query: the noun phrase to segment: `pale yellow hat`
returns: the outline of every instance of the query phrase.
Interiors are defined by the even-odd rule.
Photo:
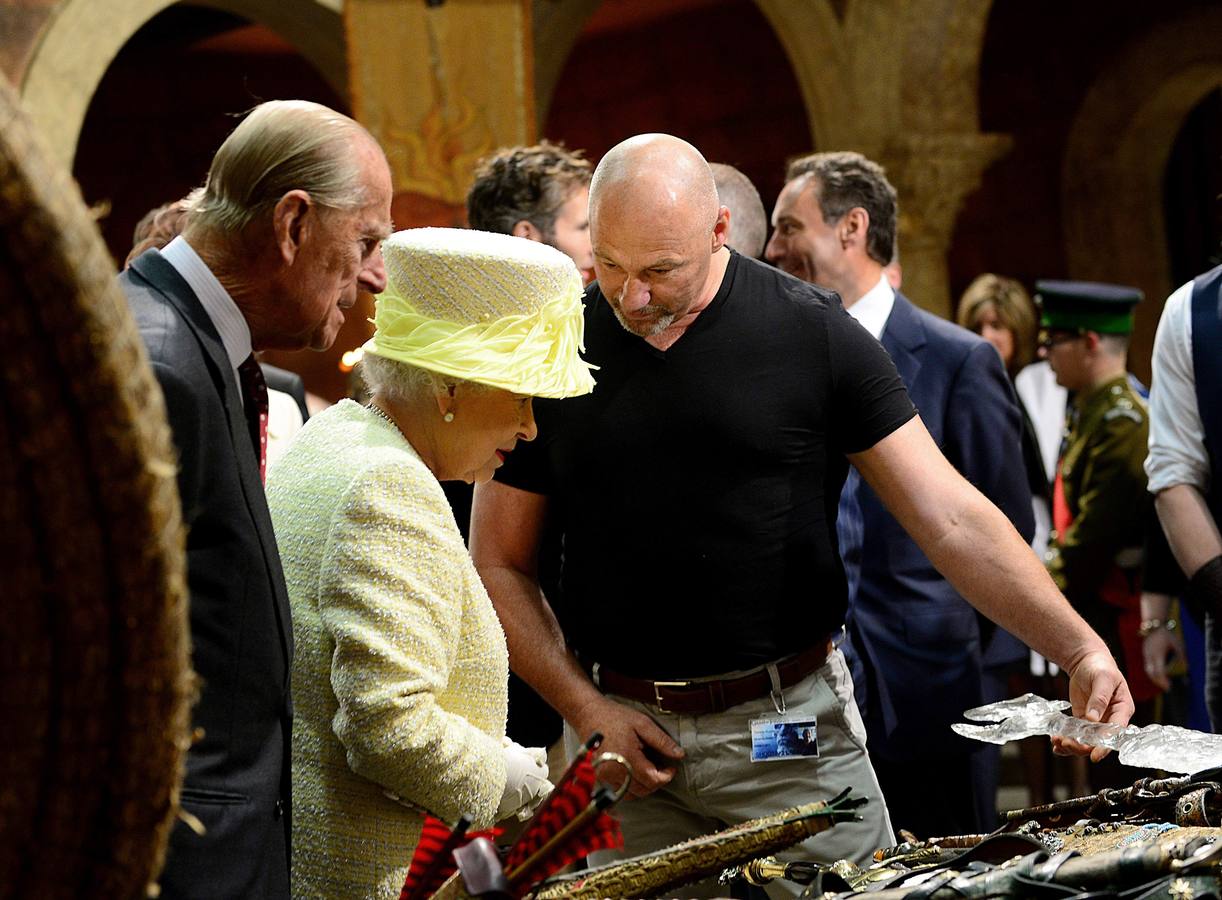
[[[396,232],[381,245],[388,277],[387,288],[375,298],[375,334],[363,347],[366,352],[436,372],[534,397],[568,397],[589,393],[594,386],[590,365],[582,360],[584,326],[581,278],[571,258],[550,246],[522,238],[467,229],[421,228]]]

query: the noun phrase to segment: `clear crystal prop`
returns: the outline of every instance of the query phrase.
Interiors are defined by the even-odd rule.
[[[1032,693],[1019,697],[966,710],[963,718],[988,724],[955,723],[951,728],[960,736],[996,744],[1041,735],[1066,737],[1089,745],[1105,747],[1116,751],[1122,764],[1190,775],[1222,764],[1222,735],[1209,734],[1174,726],[1150,725],[1143,727],[1096,723],[1064,714],[1071,704],[1062,700],[1049,701]]]

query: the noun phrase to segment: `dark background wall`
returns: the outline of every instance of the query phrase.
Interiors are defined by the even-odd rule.
[[[705,0],[673,3],[605,3],[589,21],[559,79],[544,130],[546,136],[586,150],[594,161],[618,142],[635,134],[659,130],[690,140],[711,161],[730,163],[744,172],[757,185],[769,214],[781,187],[785,159],[811,150],[810,128],[791,66],[770,24],[751,0]]]
[[[150,20],[125,46],[100,82],[83,125],[73,169],[88,203],[108,203],[110,211],[99,223],[113,254],[121,261],[131,246],[131,231],[142,214],[152,207],[179,198],[203,181],[213,152],[235,126],[241,114],[265,99],[295,97],[319,102],[344,110],[346,105],[292,47],[268,29],[220,12],[192,7],[172,7]]]
[[[1202,99],[1189,116],[1178,135],[1166,168],[1164,188],[1164,204],[1167,222],[1167,237],[1173,284],[1180,284],[1204,270],[1222,262],[1222,201],[1222,89],[1215,89]]]
[[[1012,135],[1013,150],[986,171],[980,189],[969,198],[958,220],[948,261],[952,294],[957,297],[977,273],[991,271],[1009,275],[1031,286],[1037,278],[1068,277],[1062,230],[1062,168],[1071,127],[1091,85],[1133,39],[1194,8],[1210,5],[1199,0],[1168,0],[1156,3],[1117,3],[1110,0],[1076,0],[1071,4],[1050,0],[996,0],[985,36],[980,73],[980,130]],[[1222,173],[1221,107],[1207,100],[1181,132],[1168,168],[1166,209],[1178,211],[1170,217],[1167,238],[1175,276],[1167,291],[1215,263],[1221,234],[1217,197]],[[1137,366],[1148,371],[1148,360],[1137,360]],[[1165,296],[1147,299],[1160,305]]]
[[[346,104],[295,49],[269,29],[214,10],[176,5],[154,17],[130,39],[100,82],[82,128],[73,170],[85,199],[101,213],[98,224],[119,266],[132,246],[132,228],[149,209],[181,197],[203,182],[213,153],[237,123],[238,116],[263,100],[282,98],[310,99],[346,112]],[[368,330],[360,306],[351,312],[332,353],[266,353],[265,359],[301,373],[312,391],[335,400],[344,395],[348,378],[338,369],[338,354],[362,343]]]

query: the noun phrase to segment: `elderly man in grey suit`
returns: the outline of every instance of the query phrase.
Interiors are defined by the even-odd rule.
[[[262,484],[266,448],[267,394],[253,351],[329,347],[361,290],[379,292],[386,283],[379,242],[390,233],[391,178],[384,155],[370,135],[354,121],[319,104],[276,100],[258,106],[232,133],[215,155],[204,187],[192,195],[186,229],[162,250],[148,249],[120,276],[162,390],[179,459],[178,483],[186,527],[193,664],[202,681],[193,721],[200,735],[189,753],[181,806],[204,826],[201,834],[180,822],[173,831],[161,885],[161,897],[289,897],[290,773],[292,629],[283,575]]]

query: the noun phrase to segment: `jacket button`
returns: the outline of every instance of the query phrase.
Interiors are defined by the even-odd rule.
[[[284,814],[284,804],[282,799],[277,799],[274,805],[274,817],[278,819],[282,818]]]

